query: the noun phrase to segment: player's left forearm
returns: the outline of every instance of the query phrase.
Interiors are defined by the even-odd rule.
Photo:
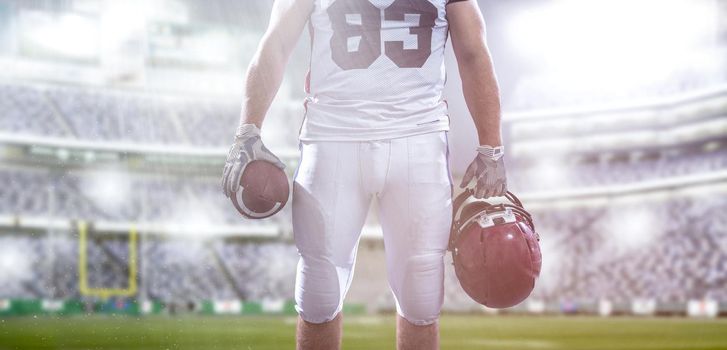
[[[457,60],[461,78],[465,100],[477,130],[480,145],[500,146],[502,142],[500,134],[500,101],[499,90],[491,58],[486,41],[486,25],[477,1],[459,1],[447,5],[447,14],[453,50]]]
[[[467,72],[461,75],[463,92],[467,106],[473,119],[477,132],[480,145],[500,146],[502,144],[500,128],[501,114],[499,89],[489,53],[485,47],[479,53],[466,57],[458,58],[458,64],[460,72]]]

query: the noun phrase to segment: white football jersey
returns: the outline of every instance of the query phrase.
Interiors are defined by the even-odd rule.
[[[306,141],[361,141],[397,138],[430,132],[448,130],[449,122],[446,103],[441,95],[445,81],[444,54],[448,31],[446,5],[457,0],[316,0],[309,21],[311,40],[311,62],[306,84],[306,116],[301,129],[300,139]]]

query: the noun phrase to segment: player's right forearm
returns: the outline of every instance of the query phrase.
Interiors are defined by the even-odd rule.
[[[240,121],[240,125],[247,124],[254,124],[261,128],[265,116],[282,82],[286,63],[288,57],[282,57],[282,53],[277,53],[268,46],[269,39],[263,39],[259,49],[252,61],[247,71]]]
[[[254,57],[248,68],[242,105],[240,124],[254,124],[261,128],[265,115],[271,104],[282,82],[286,64],[307,21],[313,6],[313,0],[275,0],[269,25],[266,32],[261,41]]]

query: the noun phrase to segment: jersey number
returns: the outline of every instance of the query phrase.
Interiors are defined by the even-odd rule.
[[[327,10],[332,25],[333,35],[330,41],[333,61],[344,70],[368,68],[381,54],[381,43],[382,39],[381,30],[381,11],[368,0],[335,0]],[[400,68],[421,68],[431,54],[431,42],[433,29],[438,13],[437,8],[427,0],[396,0],[382,12],[385,21],[406,21],[406,15],[419,15],[419,24],[409,28],[409,34],[417,36],[417,49],[404,49],[404,41],[384,41],[384,54]],[[353,42],[351,46],[358,48],[353,51],[349,51],[349,42]]]

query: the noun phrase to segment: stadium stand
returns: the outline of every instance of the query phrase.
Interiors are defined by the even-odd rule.
[[[297,253],[291,243],[279,242],[251,242],[237,239],[191,240],[177,240],[159,236],[149,236],[140,242],[140,294],[148,298],[165,302],[197,302],[203,300],[222,300],[239,299],[246,300],[285,299],[292,295],[295,266],[297,262]],[[0,290],[0,298],[38,298],[65,299],[80,298],[77,269],[78,259],[78,241],[69,232],[58,232],[53,235],[4,234],[0,239],[4,254],[15,253],[4,258],[13,260],[14,274],[3,277],[3,286]],[[127,287],[129,251],[127,237],[119,235],[100,234],[92,237],[87,243],[88,283],[91,288],[122,289]]]
[[[0,130],[18,133],[38,133],[43,135],[56,136],[68,136],[54,114],[44,94],[41,90],[22,85],[10,84],[0,84],[0,116]]]
[[[86,167],[36,166],[32,164],[5,164],[0,171],[0,216],[23,220],[31,217],[113,223],[172,223],[188,227],[190,234],[180,236],[178,232],[143,232],[139,245],[139,297],[170,303],[194,303],[204,300],[242,300],[289,299],[292,295],[297,254],[288,236],[274,239],[211,236],[204,232],[207,224],[241,226],[253,231],[264,226],[290,227],[290,205],[281,213],[268,220],[242,222],[239,215],[219,192],[218,176],[171,171],[161,166],[153,172],[133,170],[118,160],[112,165],[90,162]],[[654,298],[660,303],[684,303],[691,299],[713,299],[727,303],[727,217],[727,200],[717,193],[670,196],[640,203],[621,203],[615,200],[597,206],[541,207],[533,211],[544,246],[544,271],[532,298],[549,302],[593,303],[603,299],[626,303],[635,298]],[[238,106],[216,100],[166,96],[149,97],[138,92],[45,84],[0,82],[0,134],[25,135],[111,144],[118,143],[184,145],[205,149],[227,146],[227,126],[236,123]],[[524,193],[548,190],[597,189],[613,185],[636,185],[649,181],[720,172],[727,170],[727,156],[720,139],[715,147],[676,144],[666,150],[636,149],[629,153],[606,157],[576,156],[574,161],[557,163],[567,181],[556,183],[545,181],[531,156],[512,160],[511,187]],[[32,298],[73,299],[82,297],[78,281],[78,239],[75,231],[52,229],[28,232],[5,228],[0,236],[1,263],[12,265],[12,273],[1,277],[0,298]],[[107,288],[124,288],[128,283],[128,236],[118,232],[110,233],[96,232],[87,243],[89,285]],[[351,293],[352,301],[375,301],[379,308],[391,310],[394,303],[381,270],[381,260],[367,265],[366,259],[381,259],[381,245],[367,245],[358,265],[370,288]],[[447,310],[470,311],[478,307],[462,292],[449,262],[447,266],[445,304]],[[651,225],[643,232],[622,232],[617,219],[624,212],[643,212]],[[709,113],[709,118],[720,118],[713,109],[694,108],[690,113]]]
[[[652,298],[665,303],[707,298],[727,301],[727,234],[727,220],[721,213],[727,212],[727,199],[719,196],[700,196],[645,204],[615,205],[609,209],[581,207],[568,209],[534,211],[545,252],[544,270],[533,298],[555,302],[565,301],[592,302],[603,299],[626,302],[636,297]],[[289,298],[292,294],[297,254],[293,245],[285,242],[251,242],[246,240],[217,238],[194,241],[147,236],[141,244],[142,271],[140,277],[143,293],[154,300],[171,301],[223,300],[227,299],[258,300],[265,298]],[[79,297],[76,282],[77,241],[70,234],[56,236],[36,235],[4,235],[0,240],[3,248],[25,253],[17,258],[18,273],[4,277],[6,287],[0,289],[0,297]],[[95,238],[89,246],[89,281],[94,285],[108,287],[124,287],[128,252],[126,239],[112,237]],[[622,226],[613,219],[625,211],[648,210],[654,223],[653,232],[629,232],[646,236],[634,246],[613,235]],[[461,291],[448,263],[446,305],[451,310],[471,310],[477,306]],[[381,289],[379,302],[392,306],[388,291]],[[52,269],[47,259],[49,248],[52,252]],[[368,281],[372,285],[381,286],[385,284]]]
[[[167,222],[190,219],[189,210],[205,216],[199,220],[210,222],[235,224],[241,222],[240,215],[220,193],[218,179],[172,175],[166,176],[147,176],[143,175],[105,178],[109,173],[105,171],[100,173],[47,171],[30,168],[0,169],[0,179],[5,185],[0,190],[0,213],[11,215],[46,216],[121,222],[140,221]],[[286,207],[281,214],[265,220],[245,221],[246,225],[262,225],[283,220],[290,215],[290,208]],[[109,197],[101,193],[109,187],[118,186],[126,189],[117,197]],[[104,183],[98,188],[94,187],[98,181]]]
[[[101,142],[134,142],[146,144],[189,144],[197,146],[226,146],[231,136],[228,126],[237,124],[239,108],[236,104],[208,99],[151,95],[138,92],[107,89],[97,90],[85,87],[26,84],[2,82],[0,88],[0,130],[29,135],[40,135]]]
[[[555,160],[552,166],[560,168],[556,179],[549,179],[540,172],[544,169],[537,166],[526,167],[521,165],[522,171],[513,171],[510,179],[512,187],[521,191],[537,191],[549,189],[577,189],[590,188],[620,184],[637,184],[647,180],[666,179],[676,177],[714,172],[727,169],[727,152],[720,151],[697,154],[670,156],[665,154],[648,159],[630,160],[626,159],[606,161],[584,162],[577,163]]]
[[[680,302],[684,300],[710,298],[721,301],[727,298],[726,282],[727,270],[727,221],[723,214],[727,209],[727,200],[723,195],[690,197],[674,200],[618,205],[607,208],[582,208],[554,211],[535,211],[540,231],[554,261],[548,266],[546,261],[546,272],[534,295],[544,299],[579,300],[597,300],[603,298],[620,301],[625,301],[637,298],[654,298],[661,302]],[[626,224],[618,220],[620,215],[626,216],[629,211],[644,211],[649,217],[649,224],[640,231],[630,230]],[[640,235],[644,237],[617,237],[620,230],[626,230],[628,235]]]

